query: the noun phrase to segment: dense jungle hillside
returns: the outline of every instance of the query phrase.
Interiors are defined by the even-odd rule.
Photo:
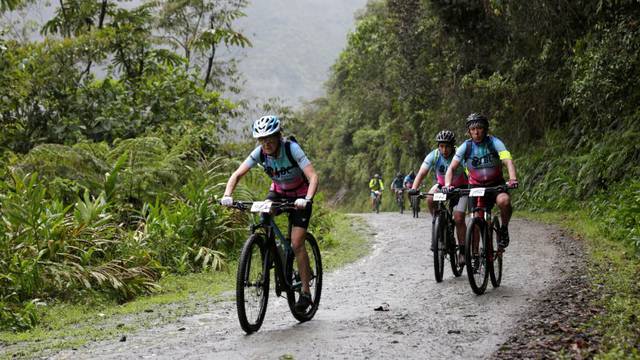
[[[322,94],[322,83],[328,78],[331,65],[345,45],[347,32],[353,29],[354,13],[364,7],[366,0],[301,0],[292,2],[283,0],[246,1],[242,11],[246,16],[234,19],[234,27],[252,41],[252,47],[219,47],[219,59],[236,62],[238,89],[242,93],[234,99],[248,101],[255,104],[277,97],[289,104],[298,104],[302,100],[309,100]],[[0,22],[11,26],[7,33],[33,39],[41,38],[39,30],[55,13],[58,3],[41,0],[23,2],[25,6],[18,10],[0,15]],[[150,1],[139,0],[113,1],[125,9],[131,9]]]
[[[514,157],[521,188],[512,195],[516,209],[572,229],[579,236],[588,238],[591,285],[597,292],[605,316],[590,315],[591,321],[578,327],[584,331],[595,328],[604,333],[603,358],[640,357],[638,262],[640,250],[640,91],[640,3],[636,1],[560,1],[536,0],[525,2],[489,1],[388,0],[368,2],[367,10],[358,18],[356,30],[349,36],[348,45],[334,65],[326,95],[311,102],[297,115],[294,130],[308,145],[312,158],[317,158],[322,186],[333,194],[334,203],[351,210],[368,210],[368,181],[374,173],[380,173],[388,185],[395,173],[417,170],[428,152],[436,147],[435,134],[442,129],[454,130],[460,143],[466,138],[465,117],[475,111],[490,117],[490,132],[503,140]],[[383,208],[392,209],[391,195],[383,199]]]
[[[637,1],[560,1],[502,2],[400,1],[370,1],[366,12],[359,18],[356,31],[349,36],[348,45],[334,65],[327,95],[308,104],[300,114],[296,131],[304,134],[319,161],[324,187],[341,194],[348,193],[342,205],[356,208],[364,201],[367,181],[377,171],[389,182],[395,173],[417,170],[428,151],[435,147],[435,134],[442,129],[454,130],[460,142],[467,138],[464,126],[465,116],[475,111],[490,117],[490,132],[502,139],[514,155],[523,189],[517,199],[518,205],[532,210],[567,209],[586,203],[593,208],[594,214],[607,215],[615,203],[620,216],[610,220],[620,239],[639,246],[638,215],[640,145],[637,140],[640,131],[639,92],[636,85],[640,77],[640,7]]]
[[[252,47],[250,35],[242,32],[238,20],[247,17],[248,0],[197,1],[151,1],[145,2],[76,0],[55,2],[2,0],[0,6],[4,22],[0,34],[0,164],[2,168],[0,194],[0,330],[23,331],[38,325],[55,304],[122,303],[160,290],[159,281],[167,276],[217,272],[234,262],[246,232],[246,218],[219,207],[216,200],[228,175],[254,143],[227,143],[229,124],[244,119],[247,109],[242,98],[230,100],[228,95],[239,92],[237,58],[219,56],[223,49]],[[318,204],[313,227],[323,247],[330,246],[334,217]],[[262,174],[255,173],[237,191],[243,198],[261,197],[269,186]],[[39,15],[39,22],[18,25],[12,21],[29,11]]]

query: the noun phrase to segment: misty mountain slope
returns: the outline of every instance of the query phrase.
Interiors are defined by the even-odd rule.
[[[346,43],[346,38],[349,31],[354,28],[354,14],[366,4],[366,0],[261,0],[252,2],[246,10],[247,17],[238,20],[237,27],[253,42],[253,47],[244,49],[231,49],[229,55],[241,58],[239,69],[245,76],[245,96],[261,98],[280,97],[291,103],[297,102],[300,98],[309,99],[322,95],[322,84],[327,80],[330,68]]]

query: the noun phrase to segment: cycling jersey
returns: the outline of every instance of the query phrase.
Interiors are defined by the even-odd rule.
[[[371,179],[369,183],[369,187],[371,190],[372,191],[383,191],[384,186],[382,180],[373,178],[374,179]]]
[[[402,189],[403,187],[403,178],[401,177],[395,177],[392,184],[392,189]]]
[[[440,153],[439,149],[433,149],[425,158],[421,166],[429,170],[434,170],[434,179],[439,185],[444,186],[445,184],[445,175],[451,162],[454,158],[453,153],[448,160]],[[455,187],[460,187],[469,183],[463,166],[459,166],[454,173],[451,185]]]
[[[415,179],[415,176],[411,176],[409,173],[404,179],[404,184],[406,188],[412,188],[413,183]]]
[[[285,152],[284,141],[281,139],[277,155],[273,156],[262,153],[262,148],[259,144],[243,162],[250,168],[260,164],[273,181],[269,190],[283,196],[296,197],[301,197],[307,195],[308,186],[308,182],[302,169],[311,164],[298,143],[291,142],[290,146],[291,154],[299,165],[292,164]],[[261,164],[261,154],[264,160]]]
[[[502,171],[502,160],[508,159],[512,159],[510,152],[507,150],[503,142],[494,136],[486,136],[482,142],[478,143],[471,140],[465,141],[457,150],[454,158],[459,161],[464,161],[469,172],[469,183],[473,185],[480,185],[487,186],[504,182]]]

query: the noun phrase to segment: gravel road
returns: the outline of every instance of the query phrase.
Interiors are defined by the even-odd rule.
[[[325,274],[321,303],[315,318],[307,323],[297,323],[290,313],[285,299],[271,296],[266,318],[260,332],[246,336],[238,325],[234,301],[221,301],[214,311],[181,319],[171,324],[126,335],[126,341],[113,340],[94,343],[75,350],[67,350],[54,355],[55,359],[144,359],[148,358],[173,359],[179,358],[202,359],[424,359],[430,358],[471,359],[488,358],[509,337],[518,322],[543,291],[558,283],[556,248],[550,238],[551,230],[547,225],[516,219],[510,224],[511,243],[505,255],[502,286],[496,289],[489,287],[485,295],[477,296],[471,291],[464,272],[462,277],[455,278],[447,263],[443,283],[435,283],[432,257],[428,249],[431,231],[430,217],[412,218],[409,213],[358,214],[370,224],[373,250],[370,255],[337,271]],[[373,310],[388,303],[388,311]]]

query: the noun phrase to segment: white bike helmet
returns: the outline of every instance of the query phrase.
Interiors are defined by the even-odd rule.
[[[255,138],[260,138],[269,136],[276,133],[280,131],[280,120],[277,116],[271,115],[267,115],[260,118],[254,121],[252,135]]]

